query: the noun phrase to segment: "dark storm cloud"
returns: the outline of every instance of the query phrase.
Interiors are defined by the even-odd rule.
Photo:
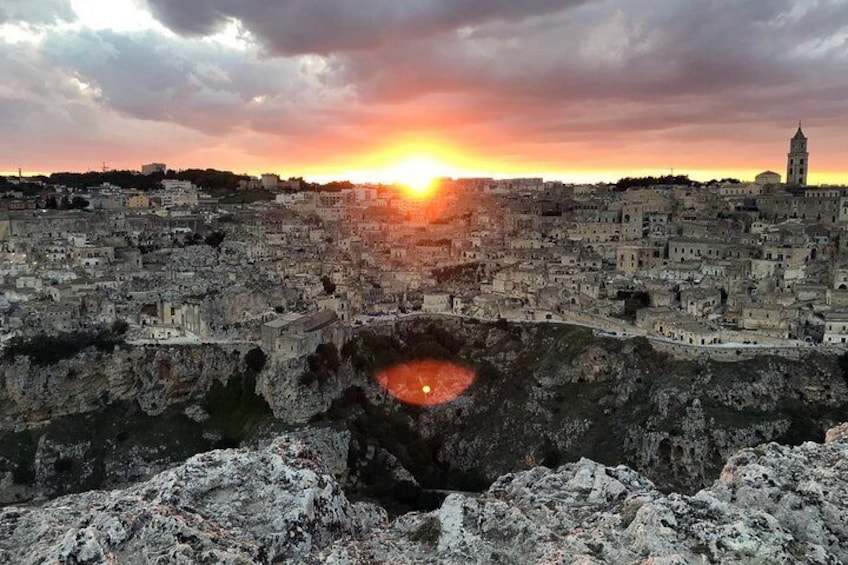
[[[286,0],[275,2],[264,0],[147,0],[154,15],[175,32],[192,35],[206,35],[214,32],[229,19],[236,19],[253,32],[272,53],[289,55],[309,53],[325,54],[354,49],[361,49],[405,39],[427,37],[437,33],[500,20],[521,20],[528,17],[555,12],[580,4],[586,0],[355,0]]]
[[[10,22],[14,23],[47,24],[59,21],[72,21],[75,17],[69,0],[0,0],[0,23]]]
[[[8,120],[3,127],[37,132],[45,114],[70,128],[75,118],[96,123],[98,111],[158,125],[177,125],[217,137],[222,145],[252,135],[269,155],[296,147],[305,155],[348,155],[401,136],[452,140],[500,159],[566,144],[596,145],[598,159],[616,160],[615,152],[636,144],[695,143],[760,142],[802,119],[823,129],[848,130],[848,0],[691,0],[483,1],[295,0],[276,2],[221,0],[147,0],[160,20],[178,33],[45,28],[44,39],[33,47],[6,45],[1,67],[14,83],[0,88],[0,114]],[[207,36],[237,18],[249,41],[238,49]],[[55,12],[29,13],[29,19],[47,18]],[[0,9],[13,5],[0,0]]]
[[[691,2],[656,1],[647,10],[642,2],[624,1],[590,4],[562,14],[522,23],[500,22],[435,42],[409,40],[359,53],[339,54],[340,83],[354,85],[364,102],[375,104],[413,100],[429,93],[449,93],[478,105],[489,105],[530,118],[535,112],[551,117],[570,110],[570,106],[596,106],[603,101],[617,106],[612,115],[646,116],[665,107],[682,120],[733,119],[786,112],[789,103],[809,117],[838,115],[845,110],[848,76],[840,70],[848,63],[844,35],[848,29],[848,2],[816,2],[801,4],[793,1]],[[637,126],[642,120],[621,120],[621,126]],[[652,115],[657,124],[667,122],[662,114]],[[817,105],[817,97],[827,97],[829,104]],[[602,122],[611,112],[603,112],[594,118]],[[685,107],[685,111],[674,112],[676,103]],[[711,119],[708,112],[721,111]]]
[[[134,118],[176,123],[210,133],[220,133],[240,127],[266,128],[292,126],[297,116],[306,113],[310,105],[321,100],[320,80],[298,61],[287,59],[257,61],[255,52],[240,52],[212,43],[192,41],[177,37],[166,37],[157,32],[119,33],[107,30],[95,31],[86,30],[76,33],[53,33],[45,38],[42,48],[44,56],[70,75],[83,78],[96,88],[104,105]]]

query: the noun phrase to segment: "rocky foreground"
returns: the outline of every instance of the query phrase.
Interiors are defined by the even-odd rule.
[[[435,512],[406,514],[389,523],[382,508],[367,503],[351,503],[328,472],[320,454],[299,440],[283,435],[261,450],[236,449],[207,452],[132,488],[107,492],[95,491],[58,498],[42,506],[7,507],[0,511],[0,563],[339,563],[642,563],[646,564],[721,563],[848,563],[848,424],[829,431],[826,443],[786,447],[773,443],[741,451],[729,460],[716,483],[692,496],[660,493],[651,482],[625,466],[607,467],[585,459],[552,470],[542,467],[502,476],[482,495],[451,494]]]
[[[643,338],[620,340],[595,336],[589,329],[563,325],[493,323],[419,316],[392,323],[357,327],[341,347],[323,343],[312,355],[294,360],[278,359],[251,345],[124,346],[102,351],[94,346],[58,360],[23,354],[0,359],[0,504],[22,504],[95,489],[125,488],[200,453],[255,443],[295,429],[329,428],[344,433],[344,471],[335,475],[349,494],[380,501],[392,514],[434,509],[442,499],[431,491],[453,490],[482,492],[499,476],[540,464],[553,468],[585,457],[607,465],[627,465],[652,481],[660,491],[692,494],[712,484],[729,458],[741,449],[773,441],[787,446],[822,440],[827,429],[848,419],[848,356],[826,355],[811,347],[800,360],[766,356],[737,362],[675,359],[656,351]],[[382,371],[422,360],[450,362],[477,375],[460,399],[426,409],[396,401],[378,382]]]

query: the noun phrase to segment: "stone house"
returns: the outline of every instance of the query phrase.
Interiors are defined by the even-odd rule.
[[[335,312],[323,310],[315,313],[300,316],[295,319],[281,318],[265,323],[261,329],[261,340],[263,350],[270,354],[285,358],[294,358],[312,354],[321,343],[332,343],[339,347],[343,345],[345,333]]]
[[[774,337],[788,338],[797,323],[798,317],[796,308],[766,305],[751,305],[742,308],[739,324],[743,329],[756,331]]]
[[[721,294],[719,289],[706,287],[695,287],[681,290],[680,297],[681,308],[688,314],[696,318],[701,318],[706,317],[720,310],[721,306]]]
[[[712,345],[720,343],[720,332],[688,316],[671,312],[662,312],[651,319],[653,331],[669,339],[689,345]],[[646,319],[643,318],[643,325]],[[651,309],[657,311],[659,309]]]
[[[844,344],[848,343],[848,311],[832,311],[824,314],[824,337],[823,342],[826,344]]]
[[[426,313],[431,313],[435,314],[444,313],[448,313],[453,311],[453,301],[451,295],[446,293],[424,293],[423,298],[422,311]]]

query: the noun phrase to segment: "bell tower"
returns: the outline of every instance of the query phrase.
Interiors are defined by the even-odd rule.
[[[790,141],[790,152],[788,153],[787,170],[787,185],[807,186],[808,163],[809,155],[807,149],[807,139],[803,133],[800,122],[797,132]]]

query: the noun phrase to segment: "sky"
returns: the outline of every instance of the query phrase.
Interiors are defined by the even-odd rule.
[[[0,171],[82,171],[102,168],[137,169],[146,162],[165,162],[171,168],[211,167],[255,174],[270,172],[319,180],[391,181],[408,174],[451,176],[537,176],[574,182],[614,180],[623,176],[686,174],[701,180],[731,176],[747,180],[767,168],[785,175],[786,154],[800,119],[809,139],[811,184],[848,182],[848,0],[277,0],[0,0]]]

